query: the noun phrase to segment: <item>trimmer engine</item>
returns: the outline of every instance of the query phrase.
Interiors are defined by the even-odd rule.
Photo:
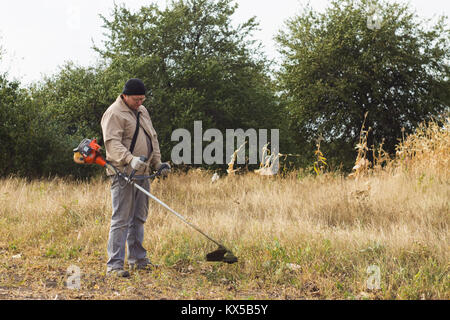
[[[82,140],[78,147],[73,150],[74,154],[74,162],[81,164],[97,164],[103,167],[106,165],[106,161],[102,156],[99,151],[101,148],[96,139],[91,140],[86,138]]]

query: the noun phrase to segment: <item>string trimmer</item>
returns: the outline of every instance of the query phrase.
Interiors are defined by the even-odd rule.
[[[83,139],[77,148],[74,149],[74,162],[81,164],[96,164],[109,169],[116,173],[116,175],[127,183],[131,184],[149,197],[157,202],[186,224],[194,229],[211,241],[218,245],[218,249],[206,255],[206,261],[214,261],[223,262],[231,264],[238,261],[237,257],[228,249],[217,241],[212,238],[196,226],[189,222],[180,214],[171,208],[139,185],[134,182],[135,169],[128,175],[121,172],[114,166],[111,163],[104,159],[100,152],[101,147],[97,143],[97,139]],[[160,175],[165,168],[164,163],[155,174],[143,177],[146,179],[152,179]],[[141,161],[146,161],[146,157],[141,157]]]

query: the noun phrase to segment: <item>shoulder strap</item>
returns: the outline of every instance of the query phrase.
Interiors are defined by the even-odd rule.
[[[130,152],[133,153],[135,146],[137,138],[139,132],[140,122],[140,116],[141,112],[138,112],[137,115],[137,120],[136,127],[132,141],[130,147]]]

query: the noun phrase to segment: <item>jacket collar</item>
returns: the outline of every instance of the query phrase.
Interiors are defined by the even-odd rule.
[[[133,110],[129,108],[123,100],[120,94],[116,100],[116,103],[118,103],[120,107],[121,111],[129,112],[134,114]],[[141,104],[138,109],[137,111],[142,111],[143,106]]]
[[[120,95],[119,95],[115,102],[119,105],[120,111],[124,112],[128,112],[133,114],[135,117],[135,114],[132,109],[129,108],[122,99]],[[151,131],[146,122],[143,121],[139,123],[141,124],[141,125],[147,133],[150,133]],[[145,108],[142,104],[140,107],[139,105],[138,111],[140,111],[142,117],[143,107],[145,110]]]
[[[129,112],[133,112],[132,111],[125,103],[122,99],[121,95],[119,95],[116,100],[116,102],[120,108],[121,111]]]

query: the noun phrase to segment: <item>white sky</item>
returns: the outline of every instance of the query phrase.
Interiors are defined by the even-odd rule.
[[[104,31],[99,14],[109,17],[113,4],[113,0],[14,0],[12,1],[2,1],[0,9],[0,45],[5,53],[0,64],[0,72],[8,72],[10,78],[21,80],[25,84],[41,79],[43,74],[49,75],[58,71],[58,67],[68,60],[84,66],[93,65],[98,55],[92,50],[92,40],[97,45],[101,45],[102,35]],[[309,0],[238,0],[239,7],[234,16],[234,23],[241,23],[255,15],[260,25],[260,30],[254,34],[255,38],[261,40],[265,48],[265,52],[269,58],[275,58],[277,54],[274,37],[283,25],[285,20],[299,13],[300,9]],[[450,15],[450,0],[408,0],[421,17],[428,18],[442,14]],[[167,0],[116,0],[116,3],[125,3],[129,8],[136,9],[143,5],[155,2],[165,7]],[[328,4],[330,0],[310,0],[312,7],[318,10],[323,10]]]

